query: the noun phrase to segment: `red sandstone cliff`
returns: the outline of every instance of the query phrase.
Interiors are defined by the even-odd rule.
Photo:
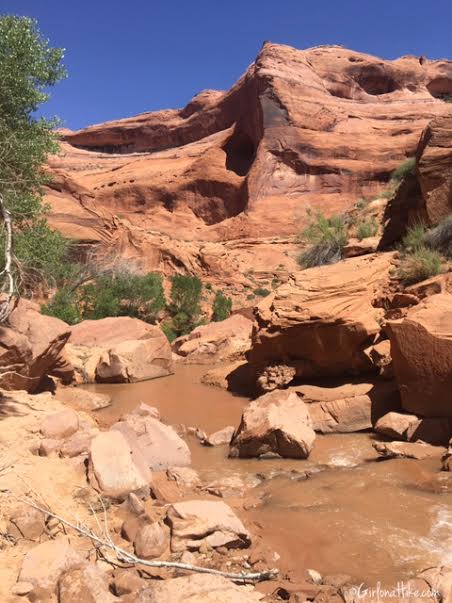
[[[140,258],[147,268],[170,272],[178,268],[237,282],[237,274],[251,266],[260,273],[277,266],[286,271],[294,268],[293,235],[299,231],[307,208],[317,208],[328,213],[350,209],[359,197],[374,195],[384,187],[392,170],[416,151],[422,133],[432,119],[452,113],[452,106],[441,99],[452,92],[452,61],[431,61],[412,56],[386,61],[339,47],[320,47],[302,51],[286,46],[265,43],[255,62],[228,92],[203,91],[183,109],[162,111],[92,126],[76,132],[64,132],[61,156],[51,158],[50,169],[57,175],[46,198],[52,206],[51,223],[66,235],[87,243],[100,243],[106,249],[113,246],[126,256]]]

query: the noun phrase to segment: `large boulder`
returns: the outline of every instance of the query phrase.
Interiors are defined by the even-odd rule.
[[[221,576],[201,574],[194,574],[190,575],[161,581],[154,580],[150,586],[141,591],[137,598],[136,603],[183,603],[189,602],[196,603],[257,603],[263,599],[264,595],[256,590],[251,586],[239,586]]]
[[[369,355],[364,352],[374,341],[380,330],[380,322],[385,312],[374,303],[388,284],[393,254],[387,253],[349,259],[336,264],[307,269],[293,274],[289,282],[281,286],[258,305],[256,311],[258,326],[248,358],[260,376],[259,383],[262,389],[268,390],[287,385],[296,377],[304,379],[362,373],[376,370]]]
[[[184,467],[191,464],[191,454],[187,444],[177,433],[173,427],[166,425],[152,416],[144,416],[129,414],[112,426],[112,430],[120,432],[127,441],[132,450],[137,452],[151,471],[165,470],[173,466]]]
[[[70,327],[61,320],[48,316],[42,315],[37,304],[26,300],[20,299],[5,325],[0,325],[0,387],[7,390],[21,389],[33,392],[37,390],[45,378],[60,361],[60,354],[70,335]]]
[[[287,391],[275,391],[267,393],[249,404],[245,409],[239,426],[231,441],[230,448],[230,456],[249,457],[257,457],[270,453],[274,453],[286,458],[307,458],[314,444],[315,436],[310,415],[307,407],[297,394]]]
[[[389,381],[379,381],[367,380],[362,382],[341,384],[333,383],[328,387],[324,386],[309,385],[291,386],[289,390],[297,393],[306,405],[311,418],[314,431],[322,433],[345,433],[371,429],[377,420],[388,411],[399,409],[400,405],[399,396],[396,383]]]
[[[172,504],[167,511],[167,518],[171,528],[171,551],[176,552],[186,550],[197,550],[204,544],[212,548],[222,547],[235,548],[249,547],[251,541],[250,534],[229,506],[222,501],[202,500],[191,500]]]
[[[172,373],[172,357],[171,348],[167,339],[159,327],[148,324],[136,318],[124,317],[111,317],[103,319],[83,321],[72,328],[71,336],[66,349],[67,356],[74,366],[77,376],[77,380],[82,383],[101,382],[114,383],[135,382],[165,376]]]
[[[180,337],[173,342],[173,350],[188,361],[196,362],[211,361],[232,361],[240,358],[250,349],[253,322],[241,314],[235,314],[224,320],[200,326],[187,335]]]
[[[408,412],[427,417],[452,417],[452,295],[446,293],[430,296],[408,311],[406,317],[400,320],[388,321],[386,329],[391,341],[391,355],[393,360],[395,375],[399,385],[402,405]]]
[[[141,492],[148,493],[151,476],[149,469],[139,450],[133,450],[124,435],[118,431],[111,431],[98,434],[90,443],[90,467],[89,474],[91,483],[105,495],[114,499],[124,500],[130,492]]]

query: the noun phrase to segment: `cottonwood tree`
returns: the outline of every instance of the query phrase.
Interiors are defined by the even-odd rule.
[[[4,322],[9,315],[19,294],[49,277],[59,264],[66,245],[62,237],[50,229],[46,220],[46,208],[42,202],[42,188],[48,177],[43,168],[47,155],[57,151],[56,121],[36,116],[36,111],[48,98],[48,89],[66,75],[62,62],[64,49],[51,47],[39,31],[36,21],[30,18],[7,15],[0,17],[0,219],[0,288],[3,294],[0,304],[0,322]]]

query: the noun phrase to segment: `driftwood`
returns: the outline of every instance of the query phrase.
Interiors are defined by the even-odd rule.
[[[139,564],[143,566],[158,568],[167,568],[178,569],[193,572],[217,575],[227,578],[234,582],[243,584],[250,583],[254,583],[275,578],[278,573],[278,569],[271,569],[260,572],[242,573],[232,573],[185,563],[166,561],[156,561],[144,560],[114,544],[109,534],[106,511],[102,500],[102,505],[104,508],[104,523],[103,536],[99,536],[86,526],[68,520],[55,513],[50,510],[38,505],[35,501],[27,499],[22,499],[22,501],[37,510],[60,521],[63,525],[72,529],[89,539],[98,546],[107,548],[113,551],[118,561],[130,564]],[[95,515],[99,528],[101,527],[96,514]]]

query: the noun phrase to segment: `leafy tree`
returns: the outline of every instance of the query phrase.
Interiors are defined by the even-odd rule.
[[[55,266],[55,260],[64,250],[63,239],[48,228],[45,221],[46,208],[42,205],[42,187],[47,179],[43,166],[48,154],[57,151],[56,136],[54,132],[55,121],[35,117],[35,112],[48,98],[47,90],[66,75],[62,64],[63,50],[51,47],[46,39],[42,37],[35,21],[28,18],[5,15],[0,18],[0,204],[2,222],[1,239],[4,249],[4,258],[1,266],[2,288],[8,291],[8,301],[4,302],[0,310],[0,320],[5,320],[10,310],[11,302],[21,286],[28,287],[30,279],[44,281]]]
[[[230,316],[232,308],[232,299],[224,295],[221,291],[217,291],[214,299],[212,311],[212,320],[217,322],[222,321],[226,319]]]
[[[171,280],[170,304],[168,305],[168,309],[171,315],[171,327],[173,332],[178,336],[187,334],[197,326],[201,315],[201,304],[202,282],[197,276],[174,275]]]
[[[83,317],[89,319],[97,319],[109,316],[129,316],[136,317],[151,323],[155,323],[160,313],[166,306],[161,275],[152,273],[143,276],[124,273],[117,275],[103,275],[81,288],[81,303],[83,307]]]

